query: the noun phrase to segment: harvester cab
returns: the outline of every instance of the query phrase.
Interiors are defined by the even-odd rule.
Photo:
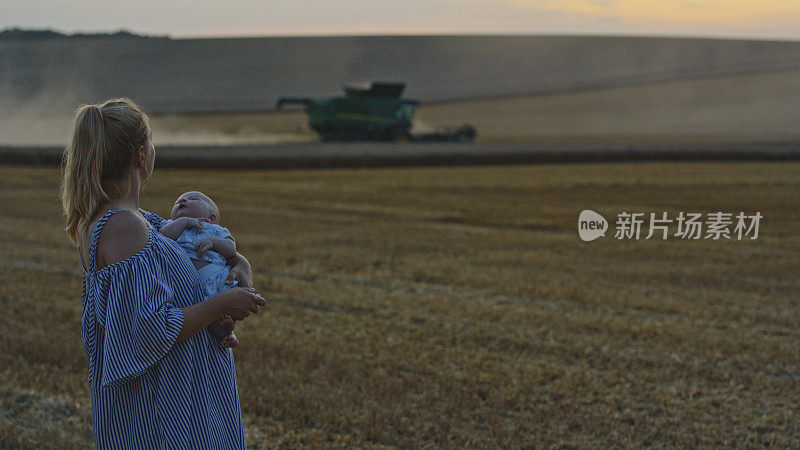
[[[308,114],[309,126],[320,135],[323,140],[330,141],[342,140],[347,141],[372,140],[391,141],[410,139],[410,129],[415,107],[419,102],[400,98],[405,85],[401,83],[372,83],[367,86],[348,86],[344,88],[346,95],[325,99],[286,97],[280,98],[276,106],[278,109],[287,104],[298,104],[303,106]]]
[[[416,140],[418,136],[412,136],[411,129],[415,107],[419,105],[419,101],[402,99],[401,95],[405,87],[405,83],[373,82],[365,86],[344,86],[345,95],[326,99],[317,99],[302,97],[281,97],[275,107],[279,109],[286,104],[301,105],[307,113],[309,126],[318,133],[323,141],[405,141]],[[434,137],[427,135],[418,140],[473,140],[475,135],[474,128],[468,126],[468,131],[462,127],[462,132],[457,136],[446,133],[439,133]]]

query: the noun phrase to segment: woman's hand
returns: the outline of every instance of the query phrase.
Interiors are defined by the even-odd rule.
[[[222,298],[224,314],[230,315],[235,320],[243,320],[252,313],[258,313],[258,307],[266,305],[266,301],[260,295],[256,294],[253,288],[234,287],[218,295]]]
[[[242,320],[252,313],[258,313],[258,306],[264,306],[267,302],[251,288],[234,287],[206,300],[187,307],[181,308],[184,318],[181,330],[177,337],[176,342],[181,342],[193,335],[226,314],[237,320]]]
[[[231,267],[229,274],[225,282],[225,284],[229,285],[238,280],[238,286],[250,288],[252,285],[253,276],[251,266],[245,257],[238,253],[237,252],[234,256],[228,259],[228,263]]]

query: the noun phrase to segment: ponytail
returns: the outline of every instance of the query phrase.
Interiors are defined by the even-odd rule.
[[[104,203],[121,198],[127,193],[130,187],[129,172],[134,160],[136,149],[140,146],[146,144],[149,137],[149,126],[147,118],[135,104],[126,98],[106,102],[102,106],[88,105],[82,106],[76,111],[72,134],[64,153],[62,162],[64,175],[61,186],[61,201],[66,220],[65,230],[69,239],[77,245],[85,233],[89,223]]]

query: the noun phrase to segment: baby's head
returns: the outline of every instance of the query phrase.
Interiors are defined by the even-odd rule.
[[[181,217],[190,217],[199,219],[214,224],[218,224],[219,211],[215,203],[208,197],[200,192],[192,191],[183,194],[177,199],[171,213],[171,219],[174,220]]]

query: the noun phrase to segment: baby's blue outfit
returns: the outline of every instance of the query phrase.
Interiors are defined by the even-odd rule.
[[[198,270],[198,276],[203,293],[205,299],[212,297],[236,285],[236,281],[229,285],[224,284],[230,270],[226,258],[219,253],[211,250],[205,252],[202,257],[198,257],[194,247],[202,240],[210,237],[221,238],[232,238],[229,230],[218,225],[204,222],[201,230],[190,228],[185,229],[175,241],[191,259],[207,261],[211,263]]]

